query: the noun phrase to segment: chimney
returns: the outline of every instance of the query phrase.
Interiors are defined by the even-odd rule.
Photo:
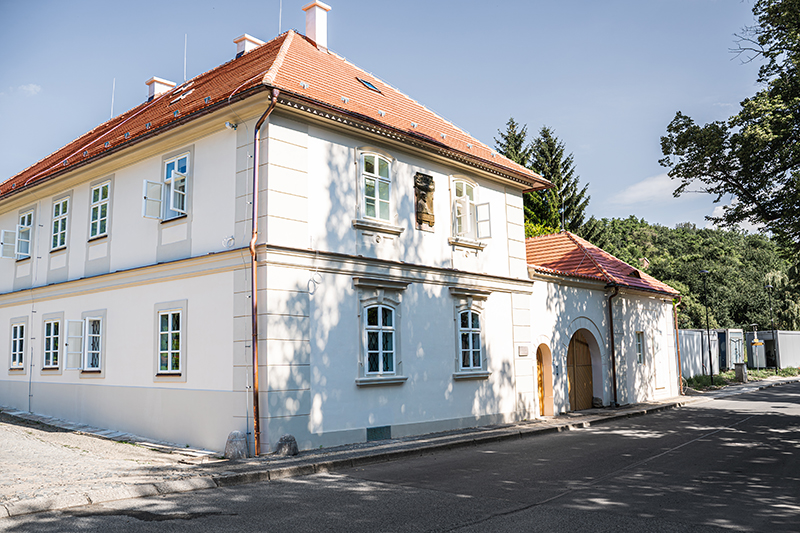
[[[238,58],[252,50],[264,44],[264,42],[258,39],[247,34],[243,34],[232,41],[237,45],[236,58]]]
[[[317,0],[302,8],[306,13],[306,25],[305,32],[307,37],[316,43],[318,47],[327,49],[327,13],[332,8],[321,1]]]
[[[157,96],[166,92],[167,92],[177,85],[173,82],[160,78],[154,76],[145,82],[148,87],[148,102]]]

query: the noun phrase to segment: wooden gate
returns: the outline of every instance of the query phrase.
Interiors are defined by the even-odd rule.
[[[538,387],[538,393],[540,417],[545,415],[545,404],[544,375],[544,371],[543,356],[542,351],[540,346],[537,350],[537,365]]]
[[[578,330],[571,339],[568,350],[567,365],[570,406],[573,411],[588,409],[592,407],[593,388],[592,377],[592,366],[589,346],[582,333]]]

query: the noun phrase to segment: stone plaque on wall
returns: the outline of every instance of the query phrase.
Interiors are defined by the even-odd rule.
[[[416,219],[419,226],[426,224],[430,227],[434,227],[434,220],[433,197],[435,186],[432,176],[427,175],[417,172],[414,179],[416,207]]]

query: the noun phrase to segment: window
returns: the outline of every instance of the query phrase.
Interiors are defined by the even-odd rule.
[[[188,214],[188,203],[187,199],[188,187],[187,183],[190,170],[190,153],[184,153],[179,156],[164,160],[164,179],[163,183],[148,181],[144,181],[143,204],[143,217],[152,218],[167,220],[183,216]]]
[[[55,202],[53,208],[53,224],[51,249],[54,250],[66,247],[66,242],[69,202],[69,198],[64,198]]]
[[[182,343],[181,334],[182,329],[181,310],[172,310],[159,313],[159,373],[176,373],[181,371],[181,347]]]
[[[376,305],[365,308],[365,328],[366,342],[365,365],[367,374],[395,373],[394,358],[395,351],[394,326],[394,310],[390,307],[383,305]]]
[[[379,154],[363,154],[362,161],[363,211],[363,217],[372,218],[387,222],[390,222],[391,206],[391,186],[390,161]]]
[[[83,370],[100,370],[101,366],[102,328],[102,319],[98,317],[88,317],[84,319],[85,323],[84,334],[84,361]]]
[[[44,357],[43,368],[57,368],[59,365],[60,328],[60,321],[56,320],[52,320],[50,321],[45,321],[44,328]]]
[[[637,360],[638,364],[644,364],[644,333],[639,330],[636,334],[636,346]]]
[[[90,222],[90,226],[89,239],[93,238],[108,235],[109,200],[110,182],[106,182],[91,189]]]
[[[16,259],[25,259],[30,257],[31,253],[31,235],[32,227],[33,211],[30,211],[21,215],[17,226]]]
[[[472,310],[468,310],[460,313],[459,327],[460,347],[460,366],[462,370],[482,369],[482,354],[481,331],[480,314]]]
[[[456,237],[473,240],[491,238],[490,212],[488,203],[477,204],[477,186],[470,182],[463,180],[455,180],[454,185],[453,214],[453,232]]]
[[[12,324],[11,335],[11,368],[23,368],[24,362],[25,334],[25,323],[16,323]]]

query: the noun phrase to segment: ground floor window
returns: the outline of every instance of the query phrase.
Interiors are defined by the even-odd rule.
[[[17,323],[12,325],[11,330],[11,368],[23,368],[24,364],[25,334],[25,323]]]
[[[59,364],[59,350],[61,334],[60,331],[60,321],[56,320],[51,320],[44,323],[44,355],[43,368],[57,368]]]
[[[182,329],[181,310],[170,310],[159,313],[159,372],[180,372],[181,368],[180,363],[181,357]]]
[[[84,356],[84,370],[97,370],[101,369],[102,344],[102,319],[98,317],[88,317],[85,319]]]
[[[461,369],[465,370],[482,369],[482,364],[481,320],[479,313],[472,310],[467,310],[460,313],[459,326],[460,352]]]
[[[376,305],[365,308],[366,359],[365,364],[367,374],[394,373],[395,369],[395,343],[394,310],[390,307],[383,305]]]

